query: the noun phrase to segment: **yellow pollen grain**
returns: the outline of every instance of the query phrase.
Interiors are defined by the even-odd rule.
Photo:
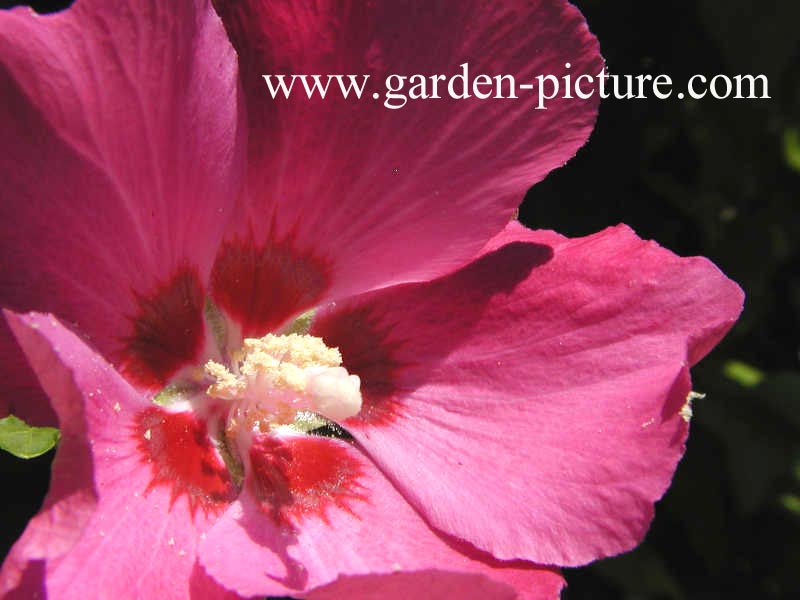
[[[701,399],[705,398],[705,394],[692,391],[690,391],[686,398],[685,402],[679,412],[680,415],[686,423],[690,422],[693,415],[692,402],[696,399]]]
[[[207,393],[212,396],[227,399],[236,398],[247,389],[248,381],[259,379],[267,382],[276,388],[302,393],[306,390],[308,379],[305,369],[309,367],[327,368],[340,366],[343,360],[338,348],[329,348],[321,338],[305,334],[274,335],[268,334],[261,338],[245,338],[242,349],[230,354],[238,367],[236,375],[223,365],[210,360],[205,366],[205,372],[216,381],[208,388]]]
[[[341,364],[341,355],[337,348],[329,348],[321,338],[305,334],[276,335],[268,334],[261,338],[248,338],[244,340],[244,349],[247,353],[246,361],[256,351],[270,355],[282,362],[290,362],[299,367],[320,366],[335,367]]]
[[[289,389],[296,392],[302,392],[306,389],[307,377],[302,369],[291,363],[281,363],[278,368],[275,374],[276,383],[282,388]]]
[[[234,398],[247,386],[244,382],[240,380],[223,365],[210,359],[205,365],[205,372],[217,381],[208,388],[207,393],[211,396],[230,399]]]

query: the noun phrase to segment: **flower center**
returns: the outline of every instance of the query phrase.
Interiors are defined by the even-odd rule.
[[[208,396],[232,402],[225,433],[235,438],[238,434],[267,433],[276,428],[292,424],[300,412],[311,412],[333,421],[341,421],[358,414],[362,404],[359,376],[350,374],[342,365],[342,358],[337,348],[328,348],[321,338],[305,334],[292,334],[286,335],[268,334],[260,339],[250,338],[244,340],[242,349],[231,354],[231,368],[211,360],[205,364],[205,372],[215,381],[207,390]]]

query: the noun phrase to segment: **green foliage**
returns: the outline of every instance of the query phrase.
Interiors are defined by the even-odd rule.
[[[793,494],[785,494],[781,496],[781,502],[786,509],[787,510],[799,516],[800,516],[800,496]]]
[[[296,334],[300,335],[307,334],[310,328],[317,310],[313,309],[307,311],[296,317],[294,321],[285,327],[281,333],[284,335]]]
[[[55,447],[61,435],[58,429],[50,427],[36,427],[30,426],[13,415],[0,419],[0,448],[20,458],[29,459],[43,455]]]
[[[783,138],[785,159],[787,164],[796,171],[800,172],[800,130],[792,128],[784,131]]]
[[[724,367],[724,375],[744,387],[754,387],[763,381],[764,375],[761,371],[746,363],[735,360],[731,360],[726,363]]]

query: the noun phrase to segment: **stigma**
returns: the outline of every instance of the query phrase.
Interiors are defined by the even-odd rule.
[[[287,335],[268,334],[261,338],[246,338],[240,350],[231,353],[231,363],[229,367],[214,361],[206,362],[205,372],[213,381],[206,391],[210,397],[233,402],[239,415],[247,415],[250,427],[263,431],[291,424],[300,412],[312,412],[332,421],[342,421],[358,414],[362,405],[359,376],[350,374],[342,365],[342,358],[338,349],[328,347],[320,337],[295,333]]]

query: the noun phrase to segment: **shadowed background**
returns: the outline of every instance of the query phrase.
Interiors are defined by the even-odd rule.
[[[767,74],[771,100],[605,100],[592,138],[574,159],[529,191],[520,212],[520,221],[533,228],[550,228],[570,236],[584,235],[623,221],[641,234],[682,255],[705,254],[746,290],[747,300],[743,317],[724,342],[693,370],[695,389],[708,395],[697,403],[687,451],[644,543],[632,553],[568,572],[564,600],[763,598],[787,598],[800,588],[800,262],[800,28],[800,4],[793,0],[708,0],[643,4],[636,0],[575,0],[599,40],[611,74],[669,74],[679,91],[693,74]],[[8,487],[3,501],[2,556],[36,511],[46,491],[52,454],[26,462],[0,452],[0,466]],[[67,2],[33,2],[38,9],[51,9]],[[17,3],[0,1],[0,8]]]
[[[679,91],[693,74],[767,74],[771,100],[604,100],[594,134],[575,159],[527,193],[519,218],[530,227],[548,227],[568,235],[583,235],[618,222],[627,222],[644,238],[652,238],[681,255],[705,254],[746,290],[747,298],[742,318],[722,344],[693,370],[694,388],[708,395],[696,403],[687,452],[663,501],[657,505],[656,517],[644,544],[628,555],[567,572],[565,600],[619,598],[635,599],[790,598],[800,587],[800,241],[800,3],[791,1],[721,0],[644,4],[633,0],[575,0],[598,39],[612,74],[669,73]]]

